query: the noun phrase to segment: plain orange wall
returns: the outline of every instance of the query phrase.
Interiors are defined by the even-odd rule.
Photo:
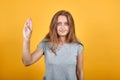
[[[120,80],[120,27],[120,1],[118,0],[0,0],[0,80],[42,80],[42,76],[43,77],[45,72],[45,68],[44,57],[36,63],[28,67],[25,67],[22,63],[22,58],[21,60],[22,54],[22,31],[24,23],[28,17],[31,17],[33,21],[33,32],[30,45],[31,47],[31,52],[35,49],[37,45],[43,38],[47,33],[49,29],[49,25],[52,17],[57,11],[62,9],[67,10],[72,14],[75,21],[76,31],[77,37],[81,40],[85,47],[84,54],[84,70],[85,80]]]

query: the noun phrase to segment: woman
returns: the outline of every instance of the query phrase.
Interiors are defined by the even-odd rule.
[[[22,60],[24,65],[27,66],[28,66],[36,62],[44,55],[45,57],[46,71],[45,75],[44,80],[84,80],[83,63],[83,47],[82,43],[79,42],[81,41],[78,41],[75,34],[74,21],[71,14],[67,11],[63,10],[60,10],[54,15],[51,21],[49,32],[44,39],[40,42],[39,43],[35,51],[31,54],[30,53],[30,40],[32,32],[32,21],[29,17],[25,23],[23,31],[23,49]]]

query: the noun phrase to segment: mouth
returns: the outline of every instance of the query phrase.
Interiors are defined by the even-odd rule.
[[[62,33],[66,32],[66,30],[59,30],[59,32],[63,32]]]

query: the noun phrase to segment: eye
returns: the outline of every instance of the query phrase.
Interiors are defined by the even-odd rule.
[[[65,25],[68,26],[69,25],[68,22],[65,22]]]
[[[58,22],[57,25],[59,26],[63,23],[60,22]]]

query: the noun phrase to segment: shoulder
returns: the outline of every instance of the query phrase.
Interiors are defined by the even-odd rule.
[[[50,39],[45,38],[43,39],[39,42],[39,44],[44,45],[48,44],[49,40]]]
[[[45,38],[40,42],[45,42],[43,43],[49,42],[49,39]]]
[[[74,46],[78,47],[82,47],[83,49],[84,45],[79,41],[74,42],[70,43]]]
[[[72,44],[73,48],[77,50],[77,55],[81,53],[84,49],[83,43],[82,45],[80,42],[75,42],[73,43]]]
[[[40,49],[45,49],[48,45],[49,39],[45,38],[43,39],[38,43],[38,47],[42,48]]]

